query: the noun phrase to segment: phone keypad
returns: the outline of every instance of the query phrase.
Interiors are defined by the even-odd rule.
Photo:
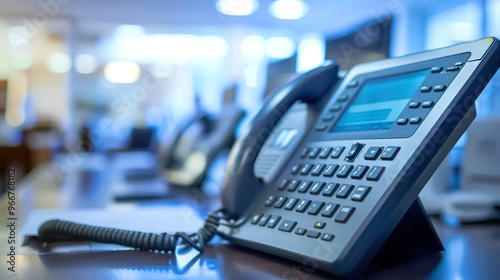
[[[397,146],[366,146],[362,143],[355,143],[346,151],[346,146],[326,147],[304,147],[299,156],[303,161],[292,165],[288,178],[283,178],[276,187],[282,193],[268,196],[263,204],[270,209],[283,209],[273,211],[284,211],[281,216],[275,213],[255,215],[250,222],[255,225],[297,234],[325,241],[333,241],[334,234],[326,232],[328,220],[319,220],[309,226],[299,225],[299,220],[289,219],[294,216],[285,217],[285,213],[298,213],[309,216],[314,216],[324,219],[330,219],[334,223],[348,223],[349,219],[355,214],[355,203],[363,203],[370,194],[373,188],[369,182],[379,181],[385,170],[385,166],[366,164],[372,162],[393,161],[401,148]],[[363,163],[359,162],[358,155],[363,151]],[[354,164],[341,164],[346,161]],[[329,182],[329,180],[338,180],[338,182]],[[357,180],[361,184],[353,184]],[[307,162],[313,158],[314,162]],[[317,198],[312,200],[311,195]],[[331,201],[333,197],[336,201]]]

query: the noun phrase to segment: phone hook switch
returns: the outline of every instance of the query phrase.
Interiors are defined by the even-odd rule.
[[[350,149],[348,153],[346,154],[345,159],[347,161],[354,161],[354,160],[357,156],[364,146],[364,144],[358,142],[354,144],[353,144]]]

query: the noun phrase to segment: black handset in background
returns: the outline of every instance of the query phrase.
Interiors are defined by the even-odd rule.
[[[290,82],[274,90],[274,91],[265,102],[257,114],[243,131],[234,145],[229,156],[222,194],[222,200],[223,206],[227,214],[234,218],[238,218],[249,206],[262,189],[262,182],[254,175],[254,163],[265,142],[275,127],[294,103],[300,101],[306,104],[313,104],[320,101],[323,97],[329,94],[329,90],[339,81],[338,72],[338,65],[330,60],[322,66],[308,72],[294,79]]]

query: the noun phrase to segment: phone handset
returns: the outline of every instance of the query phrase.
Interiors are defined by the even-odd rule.
[[[263,183],[254,176],[253,166],[262,147],[276,125],[286,112],[295,102],[300,100],[306,103],[313,103],[318,101],[327,94],[329,89],[339,81],[338,73],[338,65],[332,61],[327,61],[324,65],[299,76],[288,83],[274,90],[258,112],[241,134],[233,146],[229,156],[221,197],[223,206],[227,214],[233,218],[239,218],[243,213],[251,204],[253,199],[261,189]]]

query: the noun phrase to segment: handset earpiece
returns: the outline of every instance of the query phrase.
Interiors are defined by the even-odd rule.
[[[323,65],[299,76],[287,83],[274,90],[258,112],[241,134],[233,146],[229,155],[225,178],[222,193],[222,203],[227,214],[234,218],[238,218],[250,205],[254,198],[262,187],[262,183],[256,178],[253,172],[253,166],[258,155],[262,147],[276,125],[286,112],[295,102],[300,100],[306,103],[313,103],[318,101],[327,94],[332,85],[336,84],[339,80],[338,73],[338,65],[332,61],[328,61]]]

